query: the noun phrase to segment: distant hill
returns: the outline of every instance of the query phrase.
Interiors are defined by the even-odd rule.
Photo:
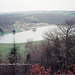
[[[3,27],[10,25],[12,25],[18,21],[18,22],[23,23],[40,23],[40,22],[52,24],[58,24],[64,22],[64,20],[69,19],[75,19],[75,11],[33,11],[29,12],[31,11],[26,12],[22,11],[24,12],[20,12],[6,13],[1,13],[0,16],[0,27],[1,27],[5,26]]]

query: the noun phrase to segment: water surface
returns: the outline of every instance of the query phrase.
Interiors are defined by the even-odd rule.
[[[44,32],[48,30],[49,29],[54,30],[52,29],[56,29],[57,26],[55,25],[50,25],[52,26],[47,26],[36,28],[36,31],[34,32],[31,30],[20,32],[16,33],[15,36],[15,42],[18,43],[23,43],[28,41],[29,40],[38,41],[39,40],[43,40],[45,38],[42,37]],[[11,33],[7,34],[2,35],[4,36],[0,36],[0,43],[13,43],[13,34]]]

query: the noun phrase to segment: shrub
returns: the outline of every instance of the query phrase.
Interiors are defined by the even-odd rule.
[[[41,68],[38,64],[34,64],[33,66],[32,64],[32,69],[29,71],[31,71],[30,75],[51,75],[51,71],[52,71],[50,66],[49,69],[46,69],[42,66]],[[72,65],[68,66],[67,72],[66,72],[61,69],[60,71],[60,69],[55,73],[52,75],[74,75],[75,73],[75,65]],[[73,68],[73,72],[72,70]]]

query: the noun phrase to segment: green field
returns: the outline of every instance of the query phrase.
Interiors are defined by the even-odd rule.
[[[14,45],[10,43],[9,44],[5,43],[7,44],[3,43],[0,43],[0,55],[4,56],[2,57],[4,58],[7,54],[8,56],[8,52],[9,54]],[[20,53],[22,55],[27,52],[27,49],[25,47],[25,43],[16,43],[16,45],[18,53]],[[36,42],[32,42],[35,44],[38,44],[42,41],[34,41]]]
[[[13,44],[1,44],[0,42],[0,53],[4,58],[7,54],[8,56],[8,54],[11,50],[13,48]],[[20,44],[16,44],[16,46],[18,50],[18,52],[22,53],[25,52],[25,43],[18,43]]]

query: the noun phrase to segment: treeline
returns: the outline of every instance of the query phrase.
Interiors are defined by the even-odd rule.
[[[0,25],[1,27],[5,27],[9,25],[12,25],[18,21],[18,22],[23,23],[39,23],[40,22],[52,24],[58,24],[64,22],[64,20],[69,19],[67,18],[71,18],[75,19],[74,13],[75,14],[74,12],[64,12],[64,15],[62,10],[60,15],[60,11],[55,12],[57,11],[53,12],[48,11],[50,12],[42,12],[44,11],[40,12],[36,11],[38,12],[28,12],[24,13],[26,12],[21,13],[17,12],[18,13],[3,14],[0,15]],[[68,15],[67,16],[67,14],[68,14]]]

